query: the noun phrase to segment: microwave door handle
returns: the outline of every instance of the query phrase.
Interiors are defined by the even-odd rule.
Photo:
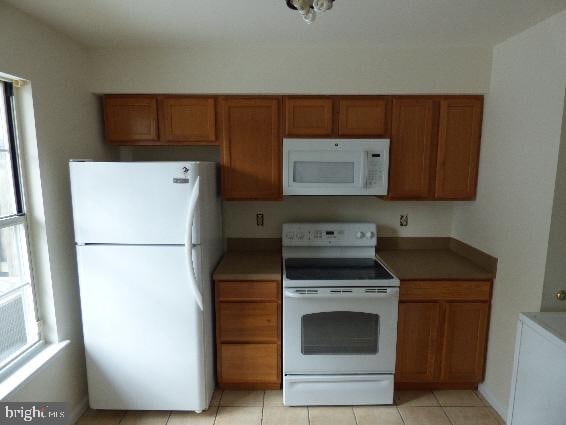
[[[365,188],[367,187],[368,181],[368,156],[369,152],[363,150],[362,154],[360,174],[360,187]]]

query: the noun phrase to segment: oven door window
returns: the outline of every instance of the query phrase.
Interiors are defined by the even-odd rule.
[[[367,313],[343,311],[335,311],[306,314],[301,317],[301,350],[303,355],[372,355],[378,353],[379,327],[379,315]]]

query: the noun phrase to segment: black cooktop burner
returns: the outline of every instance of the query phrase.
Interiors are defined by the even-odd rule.
[[[285,260],[285,264],[286,278],[290,280],[379,280],[392,279],[393,277],[380,263],[373,259],[357,258],[290,258]]]

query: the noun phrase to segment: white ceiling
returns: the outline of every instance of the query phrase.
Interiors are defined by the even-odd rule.
[[[566,8],[566,0],[335,0],[334,9],[319,16],[314,25],[305,24],[297,13],[287,8],[283,0],[5,0],[11,5],[43,21],[89,47],[179,47],[197,44],[267,44],[281,46],[306,46],[315,47],[319,45],[407,47],[438,46],[491,46]]]

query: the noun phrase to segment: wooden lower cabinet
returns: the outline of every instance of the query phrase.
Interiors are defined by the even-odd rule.
[[[397,382],[432,382],[437,378],[439,333],[440,313],[440,303],[400,303],[399,308],[396,377]]]
[[[219,386],[224,389],[278,389],[281,384],[281,309],[280,282],[240,281],[216,281],[216,331],[217,353],[217,373]]]
[[[488,281],[474,282],[450,282],[402,281],[401,286],[398,325],[397,357],[395,383],[398,389],[429,389],[442,388],[463,389],[476,388],[479,383],[483,381],[484,376],[492,283]],[[469,285],[470,292],[461,290],[465,285]],[[454,291],[450,292],[450,284],[454,284]]]

